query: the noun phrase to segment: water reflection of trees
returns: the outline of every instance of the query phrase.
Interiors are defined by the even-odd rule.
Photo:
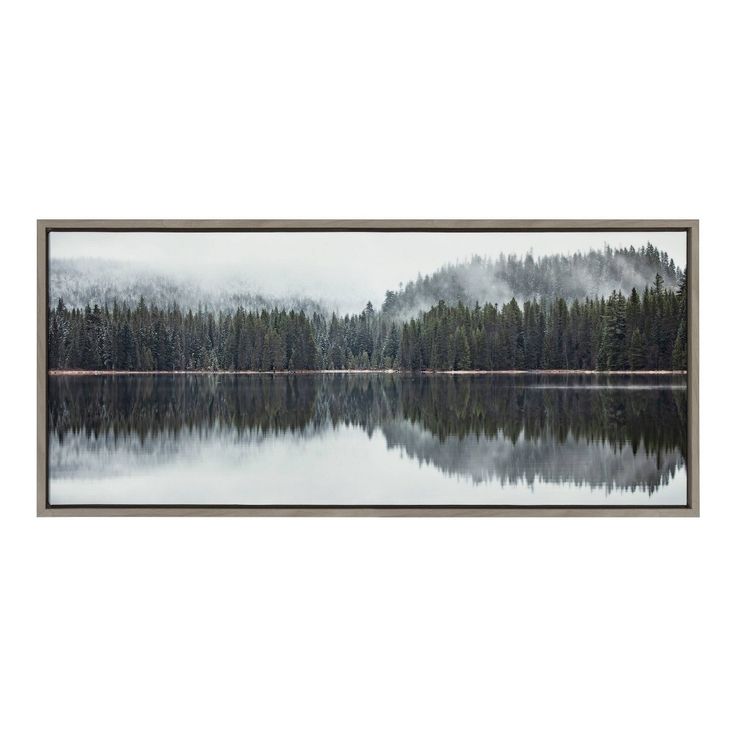
[[[429,462],[448,473],[482,481],[492,474],[510,482],[527,482],[535,472],[550,480],[632,487],[638,483],[651,489],[664,482],[684,460],[687,442],[686,391],[664,385],[662,377],[540,376],[414,376],[390,374],[332,374],[328,375],[264,375],[108,376],[50,377],[49,382],[49,429],[62,446],[67,435],[137,440],[142,445],[166,437],[168,441],[182,433],[204,435],[223,433],[275,435],[282,434],[311,435],[339,426],[358,426],[370,435],[380,429],[390,447],[399,448],[420,462]]]
[[[62,435],[68,431],[134,433],[143,438],[161,431],[224,426],[268,432],[293,432],[323,426],[355,425],[372,432],[387,420],[408,419],[439,438],[501,435],[515,441],[523,433],[527,439],[563,440],[569,436],[577,440],[605,440],[621,447],[626,443],[649,452],[666,449],[686,450],[686,392],[661,385],[661,377],[647,379],[656,387],[636,391],[636,386],[646,385],[646,378],[501,376],[465,377],[439,376],[418,377],[380,374],[335,375],[163,376],[50,377],[49,408],[50,429]],[[608,390],[588,390],[604,381]]]
[[[528,439],[522,435],[515,441],[503,436],[467,436],[463,439],[451,436],[443,440],[408,422],[386,423],[382,428],[388,447],[398,449],[410,459],[439,468],[447,475],[469,479],[476,484],[497,479],[503,485],[521,485],[534,486],[537,481],[598,488],[635,491],[644,490],[651,494],[670,481],[685,461],[678,450],[660,450],[652,454],[636,451],[628,444],[618,447],[604,441],[577,441],[570,436],[561,441],[549,441],[545,439]]]

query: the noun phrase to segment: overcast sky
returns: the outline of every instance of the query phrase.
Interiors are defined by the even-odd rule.
[[[686,236],[684,232],[639,233],[633,232],[575,233],[295,233],[51,232],[49,258],[98,258],[148,268],[169,276],[211,281],[224,277],[244,282],[251,291],[274,296],[303,295],[337,304],[344,310],[358,310],[369,300],[381,305],[386,290],[436,270],[445,264],[465,260],[476,254],[494,258],[500,253],[524,255],[531,250],[535,256],[599,249],[607,243],[613,247],[651,244],[668,253],[682,269],[686,264]]]

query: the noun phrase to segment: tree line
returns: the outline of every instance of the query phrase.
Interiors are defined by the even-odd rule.
[[[635,288],[627,296],[616,290],[607,298],[528,300],[521,305],[513,298],[505,304],[450,305],[443,301],[405,323],[368,304],[360,314],[341,316],[282,309],[224,312],[184,310],[175,305],[164,309],[141,298],[135,307],[115,302],[112,307],[95,305],[69,309],[61,299],[48,313],[48,368],[65,370],[202,371],[240,370],[263,371],[338,369],[472,370],[572,369],[599,370],[686,369],[687,360],[687,291],[685,274],[676,290],[666,288],[660,275],[640,295]]]
[[[60,298],[49,319],[48,364],[51,369],[160,371],[201,370],[248,370],[259,371],[312,370],[318,367],[313,325],[303,312],[279,310],[246,312],[241,308],[230,314],[202,310],[185,312],[176,306],[165,309],[148,305],[142,297],[134,309],[114,303],[112,308],[88,305],[83,309],[68,309]]]
[[[514,298],[500,308],[491,304],[470,308],[461,304],[453,307],[441,302],[427,312],[403,325],[399,353],[399,367],[409,370],[528,370],[551,369],[600,370],[685,370],[687,366],[687,328],[686,275],[682,276],[677,290],[664,289],[662,277],[657,275],[651,288],[646,286],[641,296],[634,287],[628,297],[614,291],[608,299],[573,300],[572,305],[561,299],[525,302],[521,308]]]

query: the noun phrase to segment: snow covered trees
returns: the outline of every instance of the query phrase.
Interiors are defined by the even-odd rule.
[[[48,314],[48,364],[51,369],[161,371],[196,370],[270,371],[332,369],[474,370],[526,370],[545,369],[602,370],[685,369],[687,361],[687,287],[684,275],[677,291],[665,288],[660,277],[640,297],[635,288],[628,297],[617,291],[606,299],[525,301],[521,307],[513,297],[505,304],[449,305],[443,301],[405,322],[374,310],[370,302],[360,314],[326,317],[317,311],[309,318],[304,311],[271,310],[222,312],[181,310],[176,304],[165,309],[140,299],[134,309],[114,302],[112,308],[91,305],[70,310],[61,299]]]

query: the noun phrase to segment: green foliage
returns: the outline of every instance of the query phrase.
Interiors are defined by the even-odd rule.
[[[600,370],[685,369],[687,361],[687,330],[686,279],[683,275],[677,292],[665,288],[660,277],[640,298],[635,289],[628,298],[616,291],[607,299],[525,301],[521,307],[514,298],[499,308],[496,304],[450,306],[443,301],[404,323],[374,310],[370,302],[360,314],[341,316],[279,310],[224,313],[182,311],[175,305],[165,309],[139,301],[134,309],[115,303],[112,309],[89,305],[83,309],[68,309],[61,300],[49,313],[48,364],[51,369],[159,371],[193,370],[260,371],[397,368],[404,370],[524,370],[547,369]]]
[[[117,304],[111,309],[89,308],[68,310],[61,301],[49,314],[49,368],[55,369],[161,371],[184,370],[251,370],[255,371],[312,370],[318,367],[313,324],[303,312],[270,311],[246,312],[239,308],[234,314],[220,315],[202,311],[184,313],[175,306],[165,310],[140,301],[134,310]]]
[[[514,299],[501,308],[490,304],[470,308],[459,303],[451,308],[443,301],[416,319],[404,324],[399,355],[399,367],[408,370],[509,370],[564,369],[609,371],[682,369],[686,368],[686,331],[685,286],[677,292],[663,288],[661,279],[655,279],[654,287],[645,289],[643,302],[635,289],[628,298],[616,291],[607,300],[599,299],[574,300],[570,306],[563,298],[548,302],[526,301],[521,310]]]

